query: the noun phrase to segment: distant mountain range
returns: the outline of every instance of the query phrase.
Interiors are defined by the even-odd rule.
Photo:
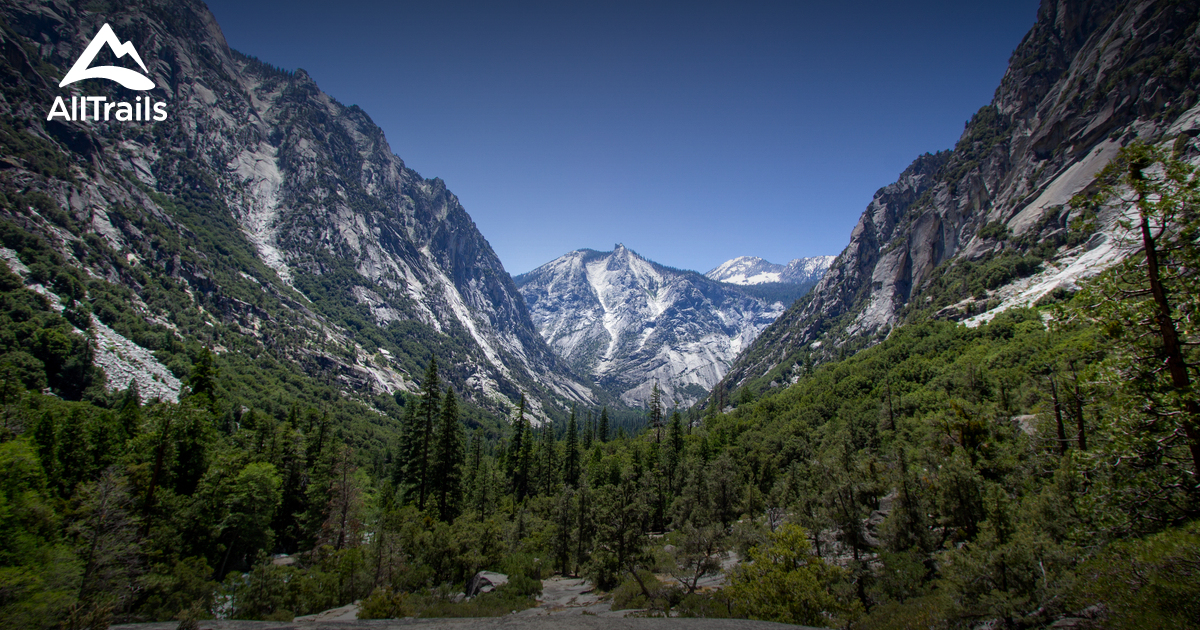
[[[641,405],[649,396],[654,384],[658,383],[668,404],[678,401],[684,407],[703,397],[723,376],[737,354],[786,308],[788,302],[755,294],[752,289],[718,281],[692,271],[676,270],[648,260],[619,244],[612,251],[576,250],[515,279],[535,326],[557,355],[578,373],[590,375],[597,386],[616,395],[628,405]]]
[[[741,285],[754,285],[770,283],[781,283],[803,285],[811,285],[819,281],[834,260],[835,256],[820,256],[795,259],[785,265],[772,263],[758,257],[742,256],[728,261],[711,270],[705,274],[708,278],[722,282]]]

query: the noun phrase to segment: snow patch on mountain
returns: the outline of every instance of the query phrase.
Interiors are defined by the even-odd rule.
[[[617,394],[627,405],[643,404],[657,381],[667,400],[690,405],[722,378],[735,356],[784,311],[784,305],[748,295],[740,289],[709,280],[698,273],[670,269],[647,260],[618,244],[612,252],[581,250],[567,254],[515,279],[526,300],[535,326],[556,353],[579,372],[591,375],[597,384]]]
[[[785,265],[772,263],[759,257],[743,256],[729,260],[708,272],[704,276],[717,281],[740,285],[754,285],[768,283],[806,284],[818,281],[833,262],[835,256],[820,256],[795,259]]]

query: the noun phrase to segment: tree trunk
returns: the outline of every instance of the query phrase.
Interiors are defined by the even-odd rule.
[[[1086,434],[1084,416],[1083,396],[1080,390],[1078,375],[1075,369],[1074,363],[1072,363],[1072,373],[1074,380],[1074,392],[1075,412],[1077,424],[1077,439],[1079,448],[1081,452],[1087,450]]]
[[[1167,364],[1174,388],[1184,394],[1186,415],[1182,423],[1187,439],[1193,462],[1193,474],[1200,474],[1200,405],[1190,393],[1190,381],[1174,321],[1171,315],[1171,307],[1161,280],[1156,240],[1152,233],[1145,211],[1141,213],[1141,232],[1147,264],[1147,272],[1152,294],[1157,308],[1156,318]]]
[[[1050,382],[1057,428],[1058,450],[1060,455],[1065,455],[1068,448],[1068,442],[1066,438],[1061,406],[1057,391],[1056,382],[1051,374]]]

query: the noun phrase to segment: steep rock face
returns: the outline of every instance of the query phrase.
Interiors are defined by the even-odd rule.
[[[592,375],[598,385],[619,395],[626,404],[637,405],[647,400],[656,381],[664,393],[664,400],[692,404],[721,379],[734,357],[783,311],[783,305],[755,298],[730,285],[709,280],[697,273],[670,269],[645,259],[619,244],[612,252],[577,250],[516,278],[537,328],[556,353],[578,372]]]
[[[806,284],[815,284],[824,274],[835,257],[831,256],[822,256],[798,258],[791,261],[786,265],[775,264],[758,257],[743,256],[729,260],[706,273],[705,276],[716,281],[742,285],[752,285],[769,283]]]
[[[1195,87],[1199,65],[1198,2],[1043,0],[1036,23],[1017,48],[991,104],[979,110],[952,151],[920,156],[894,183],[879,190],[853,230],[850,242],[809,296],[793,305],[738,360],[720,387],[725,392],[767,375],[776,382],[792,379],[804,355],[829,356],[839,345],[868,343],[935,298],[925,294],[920,305],[911,303],[950,265],[1036,251],[1062,285],[1098,271],[1120,259],[1123,253],[1115,250],[1079,266],[1084,254],[1111,237],[1116,216],[1102,216],[1079,235],[1081,211],[1067,205],[1072,196],[1085,189],[1121,146],[1132,141],[1158,141],[1173,134],[1196,135]],[[1008,299],[990,290],[979,301]],[[1038,284],[1043,293],[1058,285]]]
[[[100,263],[108,253],[89,254],[94,233],[109,248],[150,274],[182,281],[200,309],[310,372],[335,376],[350,390],[367,394],[414,388],[430,352],[440,357],[444,373],[478,403],[504,408],[526,393],[537,414],[543,403],[593,402],[593,392],[570,376],[535,330],[513,281],[458,201],[440,179],[427,180],[405,166],[364,111],[325,95],[304,71],[287,72],[230,50],[210,12],[198,1],[147,2],[136,7],[79,5],[60,0],[5,3],[0,15],[7,27],[0,35],[6,59],[3,108],[33,136],[68,166],[54,174],[11,159],[3,176],[8,187],[43,192],[87,226],[83,234],[66,234],[43,220],[15,217],[31,230],[39,230],[91,274],[141,290],[143,282],[122,267]],[[87,94],[132,101],[135,94],[102,80],[88,80],[60,89],[57,82],[104,23],[137,48],[156,87],[149,95],[167,106],[167,120],[153,123],[45,120],[54,97]],[[194,262],[169,256],[147,243],[145,221],[163,225],[193,246]],[[170,314],[134,304],[148,320]],[[104,50],[94,64],[122,62]],[[208,247],[214,233],[221,235],[219,246]]]

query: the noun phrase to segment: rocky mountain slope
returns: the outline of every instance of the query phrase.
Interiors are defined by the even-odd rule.
[[[229,49],[212,15],[199,0],[155,1],[137,4],[24,0],[0,6],[0,32],[4,163],[0,183],[8,198],[1,217],[52,244],[68,262],[109,285],[131,291],[138,298],[96,313],[104,325],[128,317],[167,325],[180,340],[196,339],[217,349],[270,354],[311,376],[339,381],[347,394],[364,396],[415,389],[431,353],[439,358],[444,375],[477,404],[505,410],[524,393],[539,416],[574,402],[595,402],[593,391],[572,377],[535,330],[515,285],[460,203],[440,179],[425,179],[404,165],[366,113],[325,94],[304,71],[284,71]],[[142,95],[97,78],[60,88],[58,82],[105,23],[138,51],[156,88],[145,93],[166,107],[165,121],[46,120],[55,98],[94,95],[131,103]],[[95,62],[134,66],[105,48]],[[196,321],[181,321],[182,311],[199,313]]]
[[[704,396],[724,375],[732,360],[785,309],[783,304],[751,296],[738,287],[713,281],[695,272],[675,270],[647,260],[619,244],[610,252],[576,250],[515,279],[538,330],[558,355],[578,373],[591,375],[597,385],[616,394],[629,405],[639,405],[649,398],[654,383],[658,383],[668,404],[676,400],[685,406]]]
[[[1188,143],[1200,130],[1195,86],[1200,79],[1200,4],[1196,2],[1043,0],[1036,23],[1016,49],[993,100],[973,115],[954,150],[918,157],[895,182],[879,190],[853,230],[849,243],[811,294],[794,305],[741,356],[719,388],[724,393],[753,382],[761,386],[793,380],[802,364],[871,343],[908,318],[931,315],[958,319],[1037,300],[1059,288],[1070,290],[1079,278],[1097,273],[1126,254],[1114,245],[1115,215],[1090,216],[1068,203],[1125,144],[1135,141]]]
[[[772,283],[781,283],[802,285],[813,284],[819,281],[835,258],[834,256],[822,256],[797,258],[784,265],[772,263],[758,257],[741,256],[730,260],[707,272],[705,276],[716,281],[742,285],[754,285]]]

